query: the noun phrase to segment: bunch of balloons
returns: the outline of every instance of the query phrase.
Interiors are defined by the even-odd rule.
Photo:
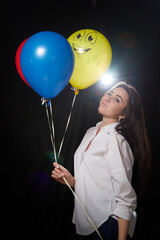
[[[107,39],[100,32],[89,29],[84,29],[76,32],[71,35],[68,40],[58,33],[49,31],[44,31],[37,33],[26,39],[20,44],[17,50],[15,58],[15,62],[17,70],[22,80],[42,97],[48,99],[54,98],[56,96],[62,91],[69,82],[75,90],[75,94],[78,93],[78,90],[87,88],[98,81],[104,72],[106,72],[110,65],[112,57],[111,47]]]
[[[70,114],[67,123],[64,135],[59,149],[58,156],[59,157],[70,119],[76,95],[78,94],[79,90],[87,88],[97,82],[105,71],[106,72],[110,65],[112,57],[112,53],[110,45],[107,39],[100,33],[94,30],[85,29],[76,32],[71,35],[68,40],[59,34],[54,32],[46,31],[40,32],[24,40],[20,45],[17,50],[15,58],[16,67],[19,74],[23,81],[39,94],[45,102],[47,116],[50,130],[51,141],[53,146],[54,156],[56,163],[57,161],[55,145],[54,125],[53,123],[52,108],[50,99],[56,97],[64,88],[69,81],[75,91],[75,95],[73,101]],[[81,203],[78,197],[74,192],[65,178],[62,177],[81,206],[89,221],[102,240],[102,238],[96,226]],[[50,116],[49,118],[48,106],[50,110]],[[46,103],[49,99],[49,105]]]

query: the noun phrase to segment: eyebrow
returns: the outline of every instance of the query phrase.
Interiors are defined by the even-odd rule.
[[[123,98],[119,95],[115,95],[120,98],[123,103]]]
[[[115,95],[120,98],[123,103],[123,98],[119,95]],[[112,89],[110,92],[113,93]]]

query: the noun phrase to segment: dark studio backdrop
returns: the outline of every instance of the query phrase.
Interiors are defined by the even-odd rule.
[[[159,44],[160,40],[159,25],[160,0],[135,1],[93,0],[73,0],[69,1],[57,0],[37,0],[11,1],[7,0],[1,3],[1,57],[2,61],[1,68],[1,157],[1,205],[2,211],[1,218],[3,239],[23,239],[31,237],[49,239],[76,239],[74,225],[72,225],[72,217],[74,202],[72,194],[67,187],[56,182],[50,178],[53,159],[53,152],[45,109],[41,104],[41,97],[23,82],[17,73],[14,59],[17,48],[23,40],[40,31],[54,31],[67,38],[76,31],[85,28],[95,29],[107,37],[111,45],[113,53],[113,58],[110,69],[116,72],[116,81],[123,80],[134,85],[140,93],[146,118],[146,123],[151,144],[153,157],[152,162],[152,167],[144,194],[138,201],[137,211],[138,215],[137,225],[133,239],[139,240],[146,239],[157,239],[159,227],[157,217],[159,217],[159,161],[160,157],[159,150],[159,119],[160,57],[160,49]],[[97,110],[100,97],[107,88],[101,89],[99,82],[87,89],[81,90],[77,97],[59,161],[73,174],[73,155],[87,129],[101,120]],[[69,83],[66,88],[56,97],[52,100],[56,139],[56,146],[58,150],[64,131],[74,94]]]

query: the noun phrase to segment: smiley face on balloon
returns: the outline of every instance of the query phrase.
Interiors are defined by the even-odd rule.
[[[74,50],[75,53],[81,55],[85,54],[86,53],[92,49],[92,47],[96,42],[97,38],[97,34],[94,32],[89,32],[87,35],[85,29],[82,33],[82,31],[79,31],[74,37],[72,42],[72,46]]]
[[[73,50],[75,57],[75,65],[73,73],[71,77],[70,82],[73,87],[77,89],[84,89],[92,85],[98,81],[104,72],[106,72],[109,67],[111,63],[112,55],[112,51],[109,42],[104,35],[97,31],[89,29],[84,29],[76,32],[71,35],[68,39],[69,42]]]

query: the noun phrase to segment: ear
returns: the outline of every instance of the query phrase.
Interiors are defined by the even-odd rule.
[[[125,118],[125,115],[119,115],[118,120],[119,118],[119,121]]]

